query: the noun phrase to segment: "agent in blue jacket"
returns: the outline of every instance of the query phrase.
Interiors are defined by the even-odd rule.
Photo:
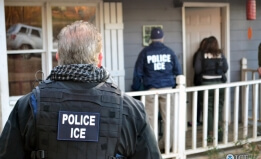
[[[163,89],[170,89],[176,87],[176,76],[180,75],[182,74],[181,67],[180,63],[179,63],[178,59],[173,50],[163,44],[163,40],[164,34],[162,28],[153,28],[151,32],[151,39],[152,43],[147,47],[144,48],[140,53],[136,62],[134,71],[133,80],[132,90],[137,91],[141,89],[142,86],[144,90]],[[149,95],[146,99],[146,106],[145,108],[148,114],[150,120],[150,124],[152,125],[154,118],[154,97]],[[163,125],[165,122],[165,118],[166,110],[165,112],[166,104],[166,95],[159,95],[159,108],[161,115],[163,119]],[[160,149],[163,149],[164,141],[160,139],[159,144]],[[164,139],[164,134],[162,138]]]

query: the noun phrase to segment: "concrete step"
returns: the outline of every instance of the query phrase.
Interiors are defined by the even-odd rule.
[[[187,156],[187,159],[245,159],[250,159],[251,157],[251,155],[255,154],[256,156],[256,158],[252,158],[253,159],[261,159],[261,142],[257,142],[252,145],[254,147],[247,147],[240,146],[224,149],[220,149],[210,148],[209,151],[201,153],[190,155]],[[231,155],[235,158],[230,157],[230,158],[229,157],[229,154],[231,157]],[[253,148],[254,148],[256,149],[254,150]]]

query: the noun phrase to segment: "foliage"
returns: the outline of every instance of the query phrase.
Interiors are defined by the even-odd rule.
[[[222,151],[224,150],[222,150],[217,147],[213,147],[211,146],[206,153],[207,154],[209,159],[215,159],[224,158],[225,156],[224,152]],[[212,136],[208,136],[207,141],[207,142],[211,142],[209,143],[213,142],[214,138]]]
[[[248,159],[257,159],[259,154],[261,151],[261,146],[256,143],[252,142],[249,142],[247,138],[244,140],[240,140],[235,143],[236,146],[243,146],[243,148],[244,152],[248,155]]]

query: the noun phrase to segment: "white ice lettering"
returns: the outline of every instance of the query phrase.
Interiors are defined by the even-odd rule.
[[[161,63],[154,63],[154,70],[165,70],[165,63],[163,62]]]
[[[84,139],[85,138],[85,134],[86,130],[85,128],[71,128],[71,133],[70,138],[79,138]]]
[[[163,54],[159,55],[151,55],[147,56],[147,62],[148,64],[153,63],[154,65],[154,70],[165,70],[165,63],[167,62],[171,62],[171,55],[169,54]]]

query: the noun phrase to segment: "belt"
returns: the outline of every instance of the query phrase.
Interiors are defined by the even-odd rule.
[[[214,79],[203,79],[203,81],[210,82],[220,82],[221,80],[221,78],[216,78]]]

